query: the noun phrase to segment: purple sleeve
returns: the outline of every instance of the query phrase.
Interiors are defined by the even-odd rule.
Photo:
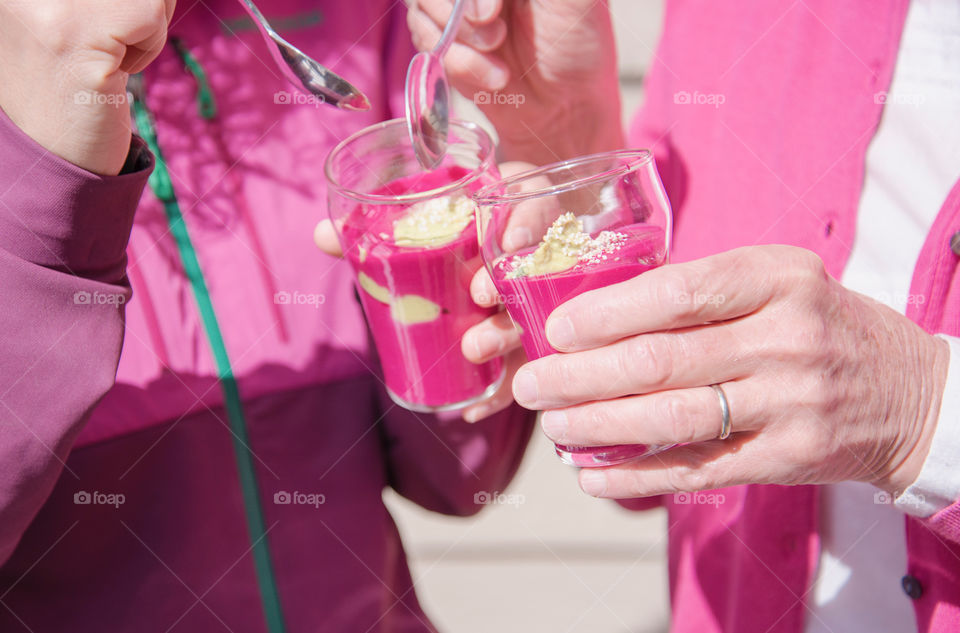
[[[428,509],[446,514],[466,516],[474,514],[483,508],[481,492],[492,494],[504,490],[517,471],[532,431],[536,413],[525,410],[515,404],[503,411],[472,424],[462,420],[458,412],[431,415],[411,412],[394,405],[381,388],[381,399],[384,416],[380,423],[387,454],[390,484],[400,494]]]
[[[0,509],[0,564],[6,561],[63,470],[72,444],[93,406],[113,384],[123,338],[123,305],[131,294],[125,278],[125,250],[136,206],[152,166],[152,158],[138,139],[133,142],[124,175],[101,178],[44,150],[18,128],[0,110],[0,298],[0,359]]]

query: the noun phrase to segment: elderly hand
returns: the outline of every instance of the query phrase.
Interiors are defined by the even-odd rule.
[[[456,41],[443,60],[450,80],[459,91],[479,105],[498,131],[501,155],[508,160],[522,160],[541,165],[561,159],[623,147],[620,102],[613,32],[607,6],[594,0],[474,0],[469,3]],[[452,10],[452,0],[417,0],[408,11],[408,23],[417,47],[424,50],[434,47]]]
[[[126,98],[127,75],[141,71],[154,59],[163,47],[176,0],[77,0],[70,2],[51,0],[0,0],[0,100],[0,106],[13,122],[43,147],[80,167],[101,175],[115,175],[120,172],[129,151],[131,136],[129,105]]]
[[[546,325],[549,342],[562,353],[539,359],[522,368],[514,379],[514,396],[524,407],[546,410],[541,423],[549,438],[566,445],[685,444],[638,462],[580,472],[580,487],[593,496],[623,498],[719,488],[739,484],[813,484],[855,480],[870,482],[893,493],[902,492],[917,476],[928,451],[936,423],[949,360],[949,347],[898,313],[845,288],[827,274],[820,259],[809,251],[784,245],[743,248],[688,263],[664,266],[617,285],[583,294],[554,310]],[[730,406],[733,435],[719,441],[722,419],[720,401],[709,385],[720,383]]]

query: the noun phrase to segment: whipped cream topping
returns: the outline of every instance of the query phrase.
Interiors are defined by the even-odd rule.
[[[569,270],[579,263],[598,263],[617,250],[627,240],[625,235],[612,231],[602,231],[594,238],[584,231],[583,223],[571,212],[566,212],[558,217],[549,228],[540,244],[532,253],[513,257],[510,262],[512,268],[504,277],[511,279],[528,276],[551,274]]]
[[[445,196],[424,201],[411,206],[405,215],[394,223],[394,241],[398,246],[405,247],[440,246],[447,244],[457,239],[474,217],[474,206],[472,201],[464,196]]]

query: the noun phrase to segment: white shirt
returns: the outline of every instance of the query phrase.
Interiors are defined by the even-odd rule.
[[[856,238],[841,282],[848,288],[874,298],[903,313],[909,302],[923,300],[909,295],[910,283],[924,240],[950,189],[960,176],[960,3],[956,0],[913,0],[908,11],[890,91],[876,95],[885,104],[882,120],[866,154],[865,180],[858,210]],[[949,466],[960,457],[960,339],[946,337],[952,346],[946,389],[931,450],[916,482],[896,499],[867,484],[848,482],[821,488],[821,552],[815,587],[808,599],[807,633],[916,632],[914,608],[899,583],[907,568],[904,513],[927,517],[960,498],[960,470]]]

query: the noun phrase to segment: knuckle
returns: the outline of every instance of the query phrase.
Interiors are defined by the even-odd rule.
[[[687,403],[683,397],[678,395],[670,395],[659,398],[656,413],[658,419],[667,421],[670,435],[667,439],[671,442],[682,443],[691,443],[699,440],[694,419]]]
[[[576,430],[576,436],[584,440],[588,434],[592,440],[608,440],[607,436],[613,422],[612,417],[606,406],[588,406],[582,423]]]
[[[829,277],[823,260],[815,253],[809,250],[797,247],[784,247],[777,248],[775,261],[770,263],[775,265],[775,269],[781,269],[783,277],[784,289],[789,291],[798,288],[803,289],[817,286],[825,281]]]
[[[57,55],[64,55],[70,51],[74,44],[66,26],[72,23],[74,16],[70,16],[69,3],[53,2],[29,3],[31,10],[20,13],[16,16],[28,31],[43,35],[44,44]]]
[[[685,465],[672,468],[666,471],[668,484],[671,488],[676,490],[692,492],[711,489],[710,482],[702,469],[692,467]]]
[[[163,0],[149,0],[145,8],[145,16],[149,18],[151,24],[164,29],[166,28],[167,20],[166,2]]]
[[[692,288],[688,277],[675,271],[675,269],[669,272],[665,272],[661,281],[657,289],[657,297],[659,306],[665,309],[689,304],[692,296]]]
[[[622,352],[618,355],[619,363],[619,369],[624,377],[638,377],[644,384],[654,387],[658,387],[670,382],[674,373],[674,362],[672,351],[667,343],[667,338],[663,335],[641,335],[628,340],[626,345],[621,347]]]

